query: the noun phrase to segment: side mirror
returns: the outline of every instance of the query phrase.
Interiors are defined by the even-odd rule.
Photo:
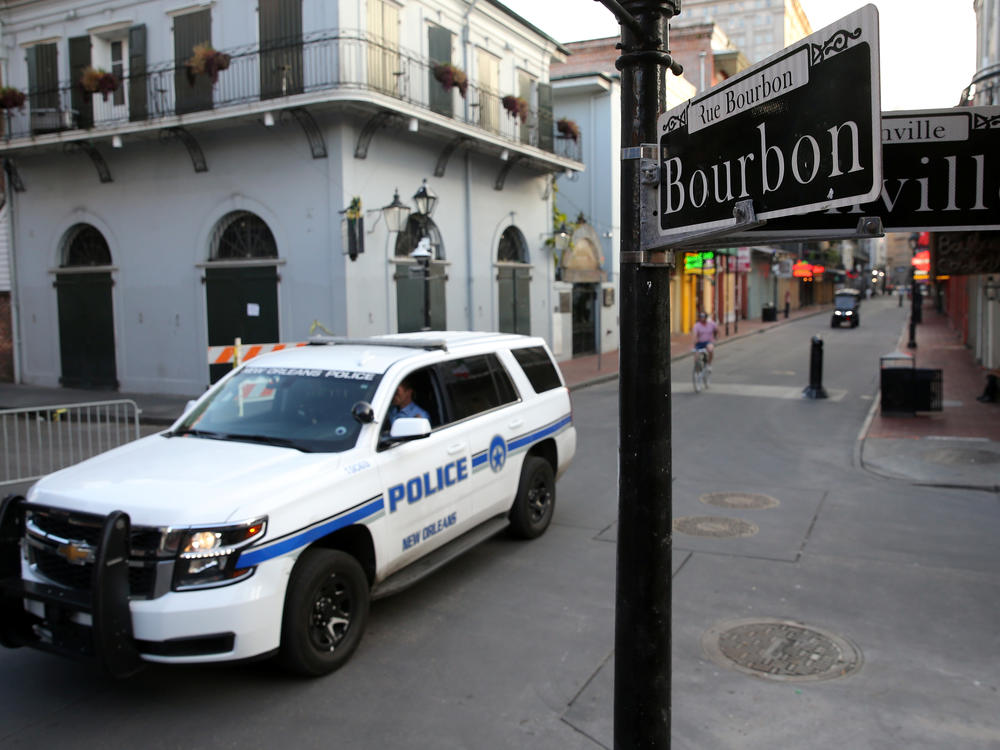
[[[355,420],[362,424],[368,424],[374,421],[374,411],[370,403],[363,401],[359,401],[352,406],[351,413]]]
[[[431,426],[429,420],[421,417],[400,417],[395,420],[391,427],[389,435],[390,439],[395,440],[410,440],[428,437],[431,431]]]

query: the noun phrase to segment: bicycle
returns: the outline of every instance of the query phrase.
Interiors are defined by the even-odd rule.
[[[703,390],[708,388],[711,374],[711,370],[708,364],[708,352],[704,349],[695,349],[693,355],[693,367],[692,378],[695,393],[699,393]]]

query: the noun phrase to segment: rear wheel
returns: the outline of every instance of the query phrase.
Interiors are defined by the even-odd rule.
[[[515,535],[524,539],[533,539],[544,533],[552,519],[556,500],[554,472],[550,463],[541,457],[528,455],[525,459],[522,468],[517,494],[509,514],[510,528]]]
[[[367,577],[357,560],[349,554],[335,550],[312,548],[302,553],[293,570],[285,598],[279,659],[288,670],[304,676],[319,676],[332,672],[346,663],[360,642],[367,620],[369,608],[369,589]]]

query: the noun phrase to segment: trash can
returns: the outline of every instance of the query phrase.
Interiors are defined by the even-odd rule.
[[[777,320],[777,309],[772,303],[767,303],[762,308],[762,322],[773,322]]]
[[[885,416],[912,416],[918,411],[941,411],[943,387],[942,371],[940,369],[916,368],[916,359],[910,355],[902,352],[894,352],[880,358],[881,414]]]

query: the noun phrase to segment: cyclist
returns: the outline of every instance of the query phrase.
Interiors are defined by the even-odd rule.
[[[708,318],[707,313],[703,311],[698,314],[698,321],[693,325],[694,343],[695,350],[705,350],[707,353],[707,367],[710,372],[714,355],[714,341],[717,337],[718,331],[718,327],[716,323]]]

